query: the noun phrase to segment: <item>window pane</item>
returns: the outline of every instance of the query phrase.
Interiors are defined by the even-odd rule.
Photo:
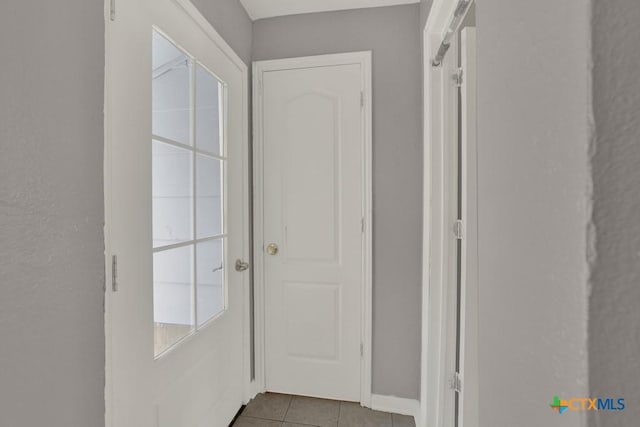
[[[190,144],[191,112],[191,94],[192,60],[160,34],[154,31],[153,35],[152,78],[152,130],[153,134],[184,144]]]
[[[217,314],[224,310],[225,304],[224,274],[223,239],[218,239],[205,242],[198,244],[196,249],[197,253],[197,308],[198,326],[201,326]]]
[[[153,262],[153,289],[154,323],[154,347],[156,356],[163,352],[184,337],[190,334],[194,329],[195,314],[193,308],[194,285],[193,274],[193,245],[154,253]]]
[[[153,246],[156,251],[153,257],[154,350],[157,357],[225,309],[225,239],[221,236],[224,232],[224,161],[214,157],[223,156],[222,113],[223,85],[217,78],[158,32],[153,31],[152,51],[152,154],[152,190]],[[205,242],[196,243],[195,239],[212,239]]]
[[[223,214],[223,205],[222,201],[223,195],[222,187],[223,183],[222,165],[222,161],[206,156],[198,154],[196,158],[196,228],[197,238],[203,238],[216,236],[222,234]]]
[[[191,240],[193,236],[193,203],[192,152],[160,142],[153,141],[152,148],[152,177],[153,219],[153,243],[155,247]]]
[[[221,121],[220,98],[222,94],[220,82],[214,76],[201,66],[197,64],[196,75],[196,147],[217,155],[221,155]]]

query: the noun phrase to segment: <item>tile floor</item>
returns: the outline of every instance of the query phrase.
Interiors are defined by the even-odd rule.
[[[232,427],[368,427],[416,427],[412,417],[376,411],[362,407],[358,404],[354,403],[272,393],[258,394],[246,407],[235,422]]]

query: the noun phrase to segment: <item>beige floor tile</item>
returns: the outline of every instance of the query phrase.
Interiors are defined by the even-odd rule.
[[[341,405],[340,410],[339,427],[393,427],[391,414],[372,410],[367,408],[363,408],[360,404],[343,402]]]
[[[280,421],[267,420],[263,419],[247,417],[245,416],[241,416],[234,422],[233,427],[282,427],[282,422]]]
[[[302,424],[323,427],[336,427],[338,423],[338,419],[340,402],[331,400],[319,399],[304,397],[294,396],[292,400],[285,418],[286,422]]]
[[[253,400],[249,402],[242,415],[248,417],[261,418],[271,420],[283,421],[291,400],[292,396],[274,393],[264,393],[256,396]]]
[[[392,414],[393,427],[415,427],[414,417],[404,415]]]

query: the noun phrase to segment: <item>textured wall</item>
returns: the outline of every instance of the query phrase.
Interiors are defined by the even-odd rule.
[[[589,115],[589,67],[590,53],[589,0],[558,1],[554,0],[520,1],[484,0],[477,6],[478,50],[478,152],[479,230],[479,301],[480,427],[565,427],[586,425],[585,414],[571,413],[560,416],[548,407],[554,396],[587,396],[587,230],[589,219],[589,191],[588,148],[590,136]]]
[[[80,0],[43,1],[2,0],[0,7],[0,185],[0,426],[15,427],[49,426],[54,427],[98,427],[104,423],[103,196],[103,114],[104,44],[103,2]]]
[[[365,50],[373,50],[373,237],[374,241],[373,326],[373,393],[413,398],[419,397],[420,362],[422,185],[420,35],[419,26],[419,4],[400,6],[300,15],[259,20],[254,23],[253,60],[260,60]]]
[[[640,28],[640,3],[636,0],[593,0],[593,50],[594,54],[593,97],[596,137],[593,151],[595,255],[591,282],[589,340],[589,368],[591,396],[625,397],[627,402],[626,410],[618,414],[603,412],[591,413],[589,426],[624,427],[637,425],[640,417],[640,162]]]
[[[191,0],[192,2],[209,21],[217,31],[246,64],[250,65],[251,57],[252,29],[252,22],[239,0]]]

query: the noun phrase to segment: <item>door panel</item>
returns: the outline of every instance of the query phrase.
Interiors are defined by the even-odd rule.
[[[265,73],[263,79],[264,213],[264,243],[277,245],[278,253],[265,255],[265,286],[266,386],[267,390],[346,400],[360,401],[360,353],[362,320],[364,187],[363,182],[363,117],[361,98],[363,69],[359,63],[308,68],[284,69]]]
[[[314,262],[338,262],[339,238],[339,222],[338,213],[340,206],[340,200],[336,200],[341,183],[336,164],[340,157],[340,140],[336,134],[339,129],[338,116],[339,98],[333,94],[329,95],[312,91],[286,101],[284,115],[287,121],[286,130],[287,136],[282,142],[282,149],[285,156],[282,172],[283,222],[286,226],[284,251],[287,261]],[[308,226],[310,217],[316,219],[313,227]],[[307,197],[311,192],[314,197]]]
[[[190,426],[227,426],[243,402],[246,373],[244,349],[245,303],[248,297],[248,276],[234,270],[234,260],[247,258],[246,118],[246,68],[231,60],[226,46],[218,45],[202,19],[183,0],[131,0],[117,3],[115,20],[107,20],[107,63],[105,176],[107,215],[106,249],[108,263],[117,254],[117,291],[107,288],[107,425],[115,427]],[[165,43],[165,49],[153,49],[155,43]]]

